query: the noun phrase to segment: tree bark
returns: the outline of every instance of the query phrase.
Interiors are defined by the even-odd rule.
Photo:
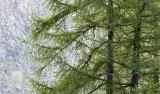
[[[154,74],[154,83],[158,85],[159,83],[159,69],[157,68],[155,68],[154,72],[153,76]]]
[[[140,52],[140,38],[141,26],[142,18],[141,20],[141,15],[144,10],[146,5],[146,1],[144,0],[137,0],[137,5],[136,16],[134,29],[134,33],[133,46],[133,66],[134,64],[133,68],[131,80],[131,85],[133,89],[136,89],[138,87],[139,79],[139,75],[140,77],[139,72],[139,66]]]
[[[114,28],[113,24],[114,20],[113,15],[113,0],[108,0],[108,22],[109,20],[108,24],[109,22],[108,31],[108,53],[109,61],[107,65],[107,87],[106,94],[113,94],[113,68],[114,70],[113,63],[114,63],[113,58],[113,46],[112,48],[113,41],[113,37],[114,33],[113,35]]]

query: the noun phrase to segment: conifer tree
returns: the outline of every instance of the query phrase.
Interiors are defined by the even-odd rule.
[[[38,17],[34,19],[33,24],[33,28],[31,34],[32,42],[33,46],[32,53],[32,58],[37,62],[42,62],[38,64],[44,65],[38,69],[38,73],[44,73],[48,71],[50,67],[54,67],[57,71],[55,78],[57,80],[49,86],[48,83],[42,82],[42,81],[29,78],[33,86],[39,94],[133,94],[142,94],[140,93],[149,94],[157,94],[159,92],[159,68],[160,64],[158,63],[159,51],[159,31],[160,16],[159,12],[160,6],[159,7],[160,1],[158,0],[150,1],[152,0],[70,0],[46,0],[47,7],[51,13],[48,17]]]

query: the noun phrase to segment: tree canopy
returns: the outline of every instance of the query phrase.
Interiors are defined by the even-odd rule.
[[[50,67],[55,67],[57,70],[56,77],[55,75],[56,81],[50,85],[47,83],[34,79],[30,79],[33,86],[39,94],[158,94],[160,89],[159,78],[159,68],[160,64],[159,62],[160,34],[159,30],[160,24],[160,0],[69,0],[46,0],[45,3],[50,12],[50,15],[46,17],[36,17],[33,22],[32,26],[32,30],[30,38],[32,39],[33,47],[31,57],[42,65],[42,67],[38,69],[39,73],[50,69]]]

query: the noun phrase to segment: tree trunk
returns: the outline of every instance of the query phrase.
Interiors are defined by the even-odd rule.
[[[159,69],[157,68],[155,68],[154,72],[153,76],[154,74],[154,82],[155,84],[159,84]]]
[[[137,0],[137,5],[136,16],[134,29],[134,33],[133,46],[133,66],[134,64],[132,73],[131,84],[133,89],[136,90],[137,86],[138,88],[139,78],[139,66],[140,52],[140,39],[141,25],[141,15],[144,10],[146,5],[146,1],[144,0]]]
[[[106,94],[113,94],[113,62],[114,64],[113,57],[113,46],[112,48],[113,40],[113,34],[114,36],[113,31],[114,28],[113,23],[114,22],[113,15],[113,0],[108,0],[108,18],[109,22],[107,23],[109,23],[108,30],[108,53],[109,61],[107,65],[107,87]]]

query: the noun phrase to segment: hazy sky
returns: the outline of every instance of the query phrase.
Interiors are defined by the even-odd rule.
[[[28,73],[32,72],[32,67],[31,62],[30,64],[25,56],[26,54],[25,50],[24,45],[19,39],[20,38],[26,38],[28,34],[31,30],[31,25],[30,27],[31,21],[31,16],[33,12],[37,14],[41,15],[45,14],[45,9],[43,5],[42,7],[42,2],[45,0],[0,0],[0,81],[0,94],[29,94],[27,90],[28,86],[26,85],[25,89],[21,90],[20,90],[24,83],[23,80],[24,80],[24,76],[23,73]]]

